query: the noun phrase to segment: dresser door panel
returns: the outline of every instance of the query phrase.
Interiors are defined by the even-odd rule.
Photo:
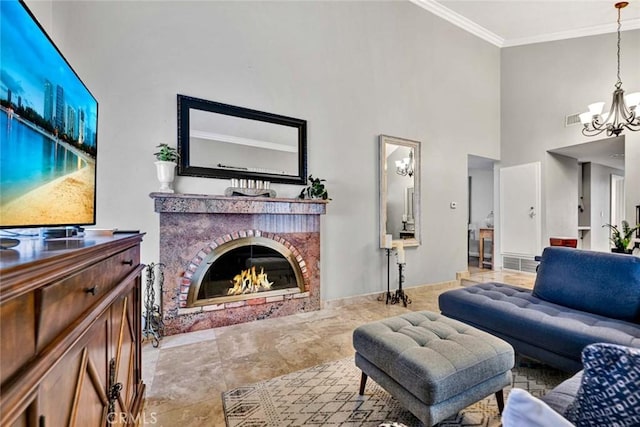
[[[109,312],[105,312],[87,332],[85,336],[80,340],[43,380],[40,387],[39,414],[44,417],[46,427],[82,426],[99,426],[104,425],[108,404],[106,392],[107,388],[106,380],[107,376],[106,367],[108,363],[107,345]]]

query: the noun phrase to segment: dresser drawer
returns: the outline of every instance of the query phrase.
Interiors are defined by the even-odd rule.
[[[139,247],[137,246],[116,254],[66,278],[41,288],[41,314],[39,318],[39,330],[37,344],[37,350],[41,350],[85,312],[100,301],[107,293],[115,287],[132,271],[139,265]]]

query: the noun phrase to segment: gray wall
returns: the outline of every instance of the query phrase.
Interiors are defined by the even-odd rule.
[[[624,171],[593,163],[589,163],[590,193],[590,249],[600,251],[610,251],[610,245],[609,239],[610,233],[608,228],[602,228],[604,224],[610,223],[611,209],[611,193],[610,182],[612,174],[624,176]],[[630,223],[636,220],[634,215],[630,219]]]
[[[158,219],[148,194],[157,189],[152,153],[158,143],[176,144],[176,93],[304,119],[308,121],[309,172],[326,180],[332,201],[322,222],[321,267],[323,300],[382,291],[386,286],[386,263],[378,241],[378,134],[385,134],[422,141],[422,247],[407,250],[407,286],[455,279],[455,272],[466,270],[467,200],[467,153],[499,159],[500,145],[500,50],[408,2],[78,2],[54,1],[51,14],[51,35],[100,103],[97,211],[99,227],[139,228],[147,233],[142,248],[143,263],[158,260]],[[186,193],[222,194],[228,181],[178,176],[176,190]],[[280,197],[294,197],[300,192],[300,186],[274,185]],[[458,202],[458,210],[449,209],[450,201]]]
[[[501,49],[501,160],[503,166],[542,160],[542,199],[544,216],[542,222],[544,243],[551,234],[576,235],[577,220],[576,209],[577,184],[574,188],[574,179],[566,174],[566,164],[547,154],[547,150],[586,142],[607,137],[604,133],[599,137],[586,137],[581,134],[580,125],[564,127],[565,115],[586,111],[589,103],[603,100],[609,105],[616,80],[616,34],[594,36]],[[640,132],[626,132],[625,148],[626,218],[635,218],[634,208],[640,201]],[[640,90],[640,30],[622,32],[622,55],[621,76],[624,88],[628,93]]]

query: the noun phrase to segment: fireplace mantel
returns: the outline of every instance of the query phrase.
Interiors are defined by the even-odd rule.
[[[187,332],[320,309],[320,217],[326,213],[327,200],[185,194],[151,193],[150,197],[154,200],[154,209],[160,216],[160,264],[164,265],[164,287],[162,293],[162,313],[166,334]],[[281,245],[291,252],[294,266],[299,269],[302,282],[298,289],[282,294],[248,294],[247,299],[236,301],[223,301],[200,306],[188,306],[190,287],[197,283],[199,267],[206,264],[210,254],[228,243],[253,236]]]
[[[154,199],[155,212],[178,213],[196,213],[271,214],[320,215],[325,214],[328,201],[317,199],[301,199],[231,196],[187,194],[162,193],[150,193],[150,197]]]

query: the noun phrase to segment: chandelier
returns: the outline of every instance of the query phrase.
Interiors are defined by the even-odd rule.
[[[396,166],[396,173],[402,176],[407,176],[412,177],[414,172],[414,166],[413,149],[410,149],[409,153],[409,157],[395,162]]]
[[[586,136],[594,136],[606,131],[607,136],[618,136],[625,128],[631,131],[636,131],[640,130],[640,92],[632,93],[625,96],[620,75],[620,52],[621,28],[620,17],[621,9],[627,6],[628,2],[625,1],[614,4],[618,12],[617,25],[617,80],[613,94],[611,107],[608,112],[603,112],[604,102],[599,102],[588,105],[589,111],[579,115],[580,119],[584,126],[581,132]]]

